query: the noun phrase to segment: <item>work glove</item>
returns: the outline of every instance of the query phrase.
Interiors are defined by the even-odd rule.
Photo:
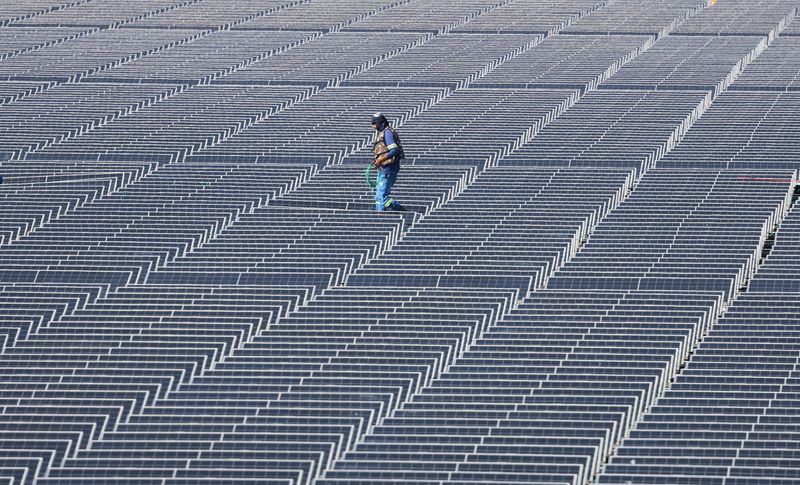
[[[375,167],[380,168],[383,166],[386,161],[391,160],[389,159],[391,158],[386,155],[382,155],[375,159],[374,163]]]

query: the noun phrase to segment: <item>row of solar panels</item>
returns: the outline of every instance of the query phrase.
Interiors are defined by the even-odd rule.
[[[738,91],[724,93],[692,128],[678,146],[659,163],[665,167],[733,167],[756,168],[763,166],[797,168],[796,141],[800,135],[800,128],[797,122],[800,103],[799,93],[758,93]]]

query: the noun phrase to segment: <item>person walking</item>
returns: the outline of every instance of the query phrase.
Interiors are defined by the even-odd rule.
[[[374,113],[371,120],[372,126],[377,132],[373,143],[374,165],[379,171],[376,188],[375,199],[375,207],[376,211],[394,210],[399,211],[405,210],[401,204],[390,197],[391,190],[396,181],[400,168],[400,161],[405,158],[404,151],[399,136],[382,113]]]

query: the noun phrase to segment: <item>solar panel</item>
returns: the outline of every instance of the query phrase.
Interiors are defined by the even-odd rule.
[[[69,42],[63,42],[46,49],[33,50],[15,56],[5,61],[0,69],[0,79],[67,82],[89,74],[121,64],[175,44],[185,42],[202,35],[200,30],[154,30],[149,32],[135,29],[111,29],[98,31],[77,38]]]
[[[15,20],[13,25],[63,26],[67,25],[76,26],[115,26],[125,23],[184,6],[187,2],[183,0],[149,0],[145,2],[121,5],[111,0],[95,0],[90,2],[59,2],[68,5],[69,8],[52,8],[37,15],[22,19]]]
[[[743,73],[731,88],[737,90],[774,91],[789,90],[794,91],[798,90],[797,75],[800,70],[800,64],[791,56],[786,54],[796,51],[800,42],[800,36],[782,36],[773,43],[770,49],[757,59],[752,66]]]
[[[226,2],[222,0],[207,0],[200,2],[182,2],[179,9],[164,9],[130,23],[129,27],[140,28],[193,28],[212,29],[224,27],[228,28],[280,12],[285,9],[295,6],[297,2],[293,2],[289,0],[269,0],[256,3],[246,2]]]
[[[338,3],[334,9],[324,2],[296,2],[287,6],[279,11],[271,12],[267,15],[262,15],[242,23],[234,28],[252,31],[259,30],[269,31],[284,30],[312,30],[324,32],[332,32],[348,26],[393,8],[399,5],[382,0],[352,0]],[[181,12],[181,16],[177,14],[178,20],[185,18],[185,12]]]
[[[620,2],[614,2],[601,9],[574,22],[563,31],[567,33],[592,34],[601,33],[628,34],[648,34],[657,35],[671,31],[683,22],[702,11],[706,4],[698,1],[669,1],[653,5],[628,0]]]
[[[607,2],[599,2],[592,0],[575,0],[575,1],[552,3],[544,3],[532,1],[522,1],[503,4],[454,29],[453,32],[486,33],[554,33],[561,30],[572,22],[589,13],[606,6]]]
[[[792,120],[796,117],[798,98],[796,93],[788,93],[739,91],[732,89],[720,97],[680,144],[659,163],[664,167],[686,167],[688,163],[708,168],[736,168],[748,170],[773,169],[797,170],[797,160],[785,150],[791,146],[796,126]],[[725,130],[720,129],[725,124]]]
[[[654,89],[693,90],[712,91],[716,89],[724,89],[745,62],[765,48],[766,36],[745,37],[731,36],[693,36],[671,35],[656,44],[650,49],[626,65],[603,84],[606,88],[643,87],[648,86]]]
[[[790,22],[796,6],[791,2],[780,0],[770,0],[751,2],[734,0],[723,2],[717,2],[710,8],[706,9],[684,22],[675,29],[675,33],[693,35],[764,35],[769,33],[777,24]]]
[[[12,22],[17,22],[66,8],[75,6],[80,3],[79,1],[59,0],[34,0],[23,4],[4,5],[4,9],[0,21],[0,25],[5,26]]]

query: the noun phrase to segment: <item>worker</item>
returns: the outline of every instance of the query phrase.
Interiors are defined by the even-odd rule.
[[[398,211],[406,210],[398,202],[390,197],[390,192],[396,180],[400,167],[400,162],[405,156],[401,142],[397,133],[391,126],[383,114],[374,113],[371,120],[372,126],[377,131],[373,147],[373,153],[375,157],[373,164],[379,171],[376,188],[375,199],[377,211],[393,210]]]

